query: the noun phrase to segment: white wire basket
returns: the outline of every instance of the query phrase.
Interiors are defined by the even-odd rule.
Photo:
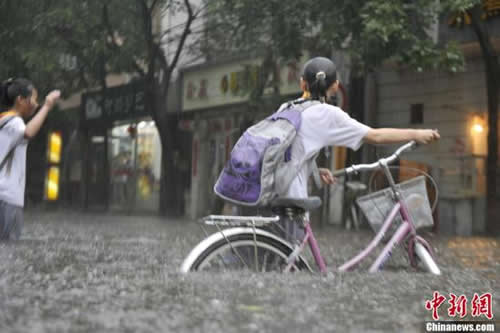
[[[431,207],[429,201],[427,193],[425,176],[419,176],[403,182],[396,185],[400,190],[409,210],[413,223],[417,229],[426,227],[430,227],[434,224]],[[387,188],[362,196],[356,199],[356,203],[360,208],[372,229],[376,232],[380,230],[387,217],[395,204],[393,193],[391,188]],[[402,222],[401,214],[397,214],[395,220],[392,225],[388,230],[387,234],[393,234]]]

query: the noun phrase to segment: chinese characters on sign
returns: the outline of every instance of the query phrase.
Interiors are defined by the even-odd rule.
[[[139,82],[135,82],[129,84],[107,88],[104,95],[102,91],[90,92],[83,95],[82,102],[84,109],[84,118],[85,122],[100,121],[111,121],[129,119],[141,116],[146,116],[145,111],[145,97],[144,86]]]
[[[488,319],[493,319],[492,302],[492,293],[487,293],[479,295],[475,292],[470,304],[470,313],[472,317],[479,317],[483,315]],[[459,316],[461,319],[467,316],[468,310],[467,306],[468,302],[467,296],[463,295],[458,296],[450,292],[448,303],[447,313],[449,317],[455,317]],[[432,299],[425,302],[425,307],[428,311],[432,311],[432,316],[435,321],[439,320],[439,316],[438,311],[439,307],[445,303],[446,297],[437,291],[434,291]]]
[[[214,78],[219,80],[218,85],[221,94],[225,97],[229,92],[231,96],[246,96],[257,87],[259,78],[262,74],[260,65],[247,64],[240,70],[223,73],[220,78]],[[200,100],[209,98],[209,80],[205,77],[188,79],[185,88],[185,98],[190,101],[198,99]],[[281,84],[282,82],[281,76],[286,75],[286,84],[290,86],[295,86],[299,87],[300,73],[300,67],[298,62],[293,61],[288,63],[284,67],[284,72],[282,73],[281,69],[278,65],[275,71],[279,76],[275,79]]]

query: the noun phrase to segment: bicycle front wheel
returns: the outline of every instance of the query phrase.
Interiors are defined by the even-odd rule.
[[[287,243],[278,237],[264,230],[242,227],[244,228],[231,228],[213,234],[196,246],[186,258],[181,267],[181,272],[198,271],[211,271],[215,272],[226,271],[239,271],[246,270],[258,272],[281,272],[288,266],[287,262],[289,257],[293,251],[292,247]],[[310,270],[310,268],[303,258],[298,257],[290,267],[290,271],[306,270]]]
[[[434,259],[427,249],[421,242],[417,241],[416,240],[414,247],[415,255],[419,260],[425,270],[433,274],[437,275],[441,275],[441,272]]]

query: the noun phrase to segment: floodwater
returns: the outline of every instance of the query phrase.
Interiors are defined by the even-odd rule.
[[[316,230],[320,246],[329,266],[329,273],[264,274],[248,273],[230,274],[194,273],[186,275],[178,273],[181,262],[193,246],[205,236],[195,222],[147,217],[130,217],[62,212],[29,211],[25,215],[25,227],[22,240],[15,243],[0,243],[0,332],[422,332],[425,321],[432,321],[432,313],[425,309],[425,302],[432,299],[434,290],[447,297],[452,293],[468,297],[468,319],[486,320],[485,316],[470,318],[472,295],[492,293],[492,308],[495,316],[499,307],[500,283],[500,247],[498,238],[426,237],[436,249],[439,264],[443,272],[442,276],[434,276],[411,269],[402,249],[396,250],[384,272],[373,274],[367,272],[368,262],[354,272],[338,274],[334,268],[357,253],[373,236],[368,230],[350,231],[329,227]],[[437,310],[441,320],[452,319],[447,314],[447,301]]]

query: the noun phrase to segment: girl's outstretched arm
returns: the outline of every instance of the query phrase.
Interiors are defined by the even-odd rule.
[[[33,138],[39,131],[47,117],[48,113],[53,107],[57,101],[60,97],[60,90],[54,90],[48,94],[42,107],[32,119],[27,123],[25,131],[25,138],[29,139]]]
[[[373,144],[380,144],[384,143],[386,144],[404,142],[414,140],[421,144],[427,144],[440,138],[440,136],[437,130],[423,129],[406,129],[384,128],[378,128],[376,129],[370,129],[367,133],[363,139],[365,142]]]

